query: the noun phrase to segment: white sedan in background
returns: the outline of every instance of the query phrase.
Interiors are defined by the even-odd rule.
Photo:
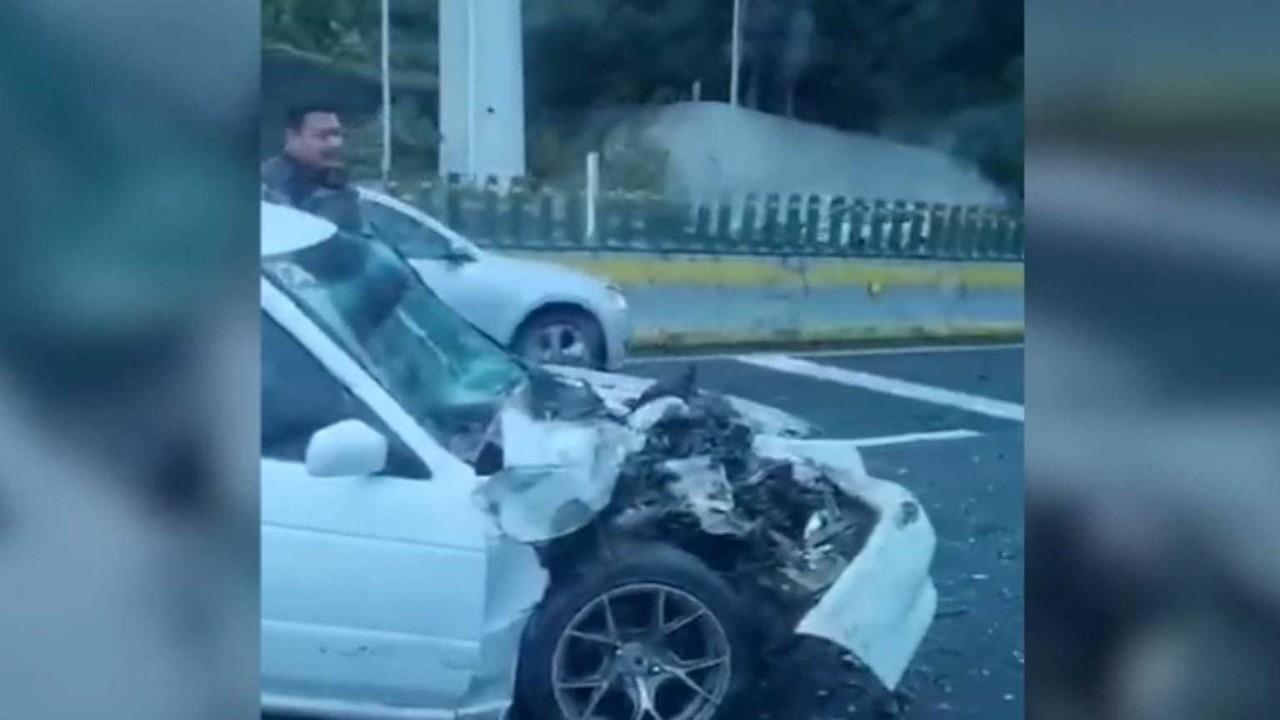
[[[374,233],[400,250],[430,287],[465,318],[523,358],[533,362],[614,370],[623,364],[630,335],[627,303],[620,288],[598,278],[551,263],[515,258],[483,250],[420,209],[385,194],[365,188],[359,188],[362,216]]]

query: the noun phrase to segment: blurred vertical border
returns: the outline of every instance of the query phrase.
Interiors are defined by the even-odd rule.
[[[0,128],[7,143],[0,173],[5,234],[0,247],[0,514],[0,718],[223,719],[258,716],[258,341],[257,328],[259,4],[256,0],[8,0],[0,5]]]
[[[1027,0],[1027,357],[1028,429],[1027,581],[1028,717],[1049,720],[1242,720],[1280,717],[1280,405],[1280,167],[1280,16],[1274,3],[1240,0],[1206,3],[1181,0]]]

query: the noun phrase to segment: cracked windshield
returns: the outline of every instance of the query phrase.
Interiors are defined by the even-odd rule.
[[[399,255],[378,241],[340,233],[324,242],[263,262],[270,277],[293,298],[425,427],[445,443],[467,421],[487,425],[498,406],[525,378],[524,371],[513,358],[451,310],[423,284]]]

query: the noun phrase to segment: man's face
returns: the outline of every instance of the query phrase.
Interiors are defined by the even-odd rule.
[[[318,169],[337,169],[343,167],[343,132],[341,124],[336,114],[327,112],[312,112],[305,116],[301,128],[295,129],[291,128],[286,131],[286,153],[303,164]]]

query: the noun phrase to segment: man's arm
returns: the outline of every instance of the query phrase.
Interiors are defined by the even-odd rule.
[[[357,191],[350,186],[335,190],[317,192],[308,204],[307,210],[327,219],[343,230],[356,234],[362,234],[365,230],[359,203],[359,197]]]
[[[287,189],[289,178],[289,171],[282,159],[278,157],[267,161],[261,166],[262,186],[262,199],[269,202],[286,205],[293,205],[292,200]]]

